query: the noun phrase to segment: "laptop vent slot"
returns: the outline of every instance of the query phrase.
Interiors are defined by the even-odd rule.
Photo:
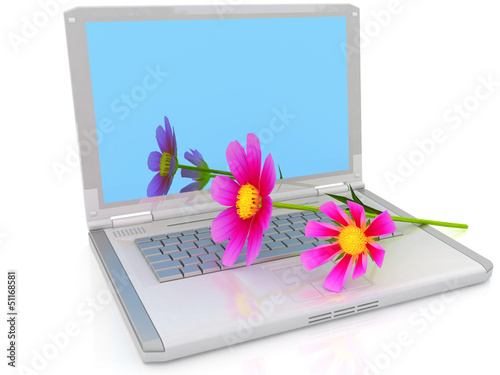
[[[333,313],[334,318],[337,317],[345,316],[351,314],[355,312],[355,306],[351,306],[353,307],[346,308],[339,310],[334,311]]]
[[[368,303],[362,304],[357,306],[357,312],[365,311],[366,310],[373,309],[377,307],[378,307],[378,301],[373,301]]]
[[[377,308],[379,301],[373,301],[367,303],[361,304],[357,306],[353,306],[346,308],[340,309],[333,312],[334,313],[330,312],[310,317],[309,318],[309,324],[312,324],[322,322],[329,320],[333,318],[342,317],[352,314],[356,312],[361,312],[372,309]]]
[[[132,235],[138,235],[136,234],[146,233],[146,230],[143,228],[145,227],[137,227],[133,228],[125,229],[121,230],[117,230],[112,232],[115,238],[124,237]]]
[[[329,320],[332,318],[332,313],[330,312],[319,315],[313,316],[309,318],[309,324],[312,324]]]

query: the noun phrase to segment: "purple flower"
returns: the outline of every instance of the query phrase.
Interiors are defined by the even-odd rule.
[[[185,169],[181,169],[181,176],[187,178],[191,178],[194,182],[189,184],[181,189],[180,193],[194,191],[203,189],[207,185],[210,180],[210,172],[197,171]],[[184,157],[195,166],[203,168],[208,169],[208,166],[200,152],[196,150],[190,149],[191,153],[189,152],[185,152]]]
[[[156,138],[161,152],[155,151],[151,152],[148,158],[148,166],[151,171],[158,172],[153,178],[149,184],[147,190],[147,196],[150,197],[165,195],[167,194],[170,188],[177,169],[177,149],[175,133],[171,127],[168,119],[165,115],[164,119],[165,125],[165,129],[160,125],[156,130]]]

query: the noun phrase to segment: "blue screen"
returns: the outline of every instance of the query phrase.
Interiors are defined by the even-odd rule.
[[[264,157],[271,152],[276,166],[280,166],[284,178],[303,176],[349,169],[346,42],[346,21],[344,17],[282,18],[111,22],[86,22],[86,29],[97,132],[99,136],[99,153],[104,203],[147,198],[147,187],[156,173],[148,168],[148,155],[154,151],[160,151],[155,132],[167,116],[176,134],[178,164],[191,165],[184,157],[184,152],[194,149],[199,151],[210,168],[228,171],[225,151],[230,141],[237,140],[245,146],[247,132],[255,133],[260,139]],[[182,177],[179,169],[167,194],[177,193],[194,180]]]

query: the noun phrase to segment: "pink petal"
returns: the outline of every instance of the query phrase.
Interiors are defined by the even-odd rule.
[[[247,159],[248,167],[249,183],[258,188],[260,180],[261,173],[261,151],[260,144],[259,140],[255,134],[249,133],[247,136]]]
[[[380,245],[374,242],[367,242],[366,246],[372,258],[379,268],[381,267],[384,259],[385,251]]]
[[[362,228],[362,226],[365,222],[366,221],[364,208],[360,204],[350,201],[348,201],[348,206],[352,217],[357,227]]]
[[[248,234],[251,220],[239,220],[237,225],[234,230],[230,240],[223,255],[223,265],[229,267],[233,265],[240,254],[243,247],[246,241]]]
[[[359,254],[358,253],[357,259],[357,263],[356,263],[352,277],[352,279],[355,279],[365,274],[366,273],[367,263],[367,254],[366,256],[364,252]]]
[[[229,207],[223,211],[213,220],[211,228],[211,232],[212,238],[216,243],[225,241],[232,237],[233,233],[241,220],[237,213],[237,209],[234,207]]]
[[[332,244],[327,244],[319,246],[301,253],[300,258],[302,263],[305,268],[309,271],[326,263],[336,256],[343,252],[339,244],[337,242]]]
[[[305,232],[305,236],[308,237],[328,238],[337,237],[339,235],[341,228],[329,223],[326,223],[314,221],[309,221],[306,225]]]
[[[350,225],[350,220],[346,213],[339,207],[333,202],[328,202],[319,207],[320,211],[327,215],[329,217],[336,222],[342,225],[342,226],[346,226]]]
[[[247,157],[243,148],[238,141],[232,141],[229,145],[226,151],[226,156],[230,170],[240,185],[248,184],[250,180]]]
[[[376,217],[374,219],[371,223],[367,228],[365,232],[365,236],[370,237],[381,236],[393,233],[396,229],[394,222],[387,211],[383,212]]]
[[[333,269],[325,280],[324,287],[328,290],[336,292],[341,292],[342,287],[350,273],[353,262],[353,257],[347,253]]]
[[[262,196],[262,205],[259,210],[259,211],[256,215],[258,219],[263,230],[267,230],[269,227],[270,222],[272,214],[273,207],[272,203],[272,199],[268,196],[264,196],[263,198]]]
[[[247,266],[251,265],[259,254],[262,245],[263,235],[263,229],[258,219],[254,218],[251,223],[250,228],[247,247],[247,257],[246,264]]]
[[[229,206],[236,206],[237,195],[240,187],[234,180],[227,176],[222,176],[218,175],[220,176],[216,176],[212,182],[211,189],[211,195],[213,199],[222,205]]]
[[[272,191],[275,185],[276,178],[276,174],[273,159],[270,153],[265,160],[260,180],[259,193],[260,191],[261,196],[265,196],[269,195]]]

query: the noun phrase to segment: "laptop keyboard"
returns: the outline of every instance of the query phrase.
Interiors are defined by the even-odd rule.
[[[209,226],[195,229],[136,239],[136,244],[160,282],[164,282],[189,277],[246,266],[246,245],[242,250],[241,254],[232,267],[226,267],[222,265],[222,256],[228,241],[216,244],[212,240]],[[272,217],[268,230],[264,232],[261,250],[254,264],[295,256],[325,242],[317,238],[305,237],[304,232],[307,221],[311,220],[327,222],[331,223],[331,219],[321,212],[301,211]],[[397,232],[384,238],[399,236],[402,232]]]

